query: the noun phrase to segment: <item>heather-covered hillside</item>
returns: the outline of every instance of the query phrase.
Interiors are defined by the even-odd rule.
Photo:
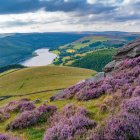
[[[105,73],[99,73],[94,77],[83,81],[71,87],[60,92],[50,99],[53,99],[51,100],[71,99],[73,98],[80,101],[85,101],[98,99],[102,96],[111,96],[107,100],[102,102],[100,106],[100,111],[103,113],[107,112],[109,113],[108,117],[101,122],[96,125],[98,126],[90,128],[90,124],[85,120],[80,120],[83,115],[78,115],[78,118],[75,118],[75,121],[79,123],[79,127],[82,128],[78,131],[78,135],[76,138],[77,132],[71,131],[73,127],[70,122],[65,129],[66,134],[64,139],[75,139],[81,136],[81,139],[100,140],[136,140],[140,139],[140,39],[138,39],[132,42],[131,42],[122,48],[118,50],[115,56],[113,61],[108,64],[104,69]],[[57,123],[46,131],[52,131],[51,133],[55,132],[57,134],[56,138],[62,137],[61,134],[65,130],[61,130],[61,133],[59,133],[59,129],[57,129]],[[88,129],[84,126],[82,127],[83,123],[88,123]],[[53,135],[51,138],[45,140],[49,140],[53,139]],[[89,127],[91,130],[89,133]],[[63,125],[63,123],[59,126]],[[53,134],[48,133],[51,135]],[[77,125],[77,123],[74,124]],[[64,122],[65,118],[63,121]]]
[[[40,139],[47,140],[140,140],[140,39],[136,39],[135,41],[131,42],[118,50],[114,57],[114,60],[105,66],[104,71],[96,74],[96,76],[83,80],[74,85],[59,92],[54,95],[49,96],[43,92],[43,98],[48,100],[45,102],[41,100],[33,100],[32,95],[26,96],[25,94],[24,98],[19,98],[15,100],[5,103],[0,109],[0,124],[4,124],[0,128],[3,132],[0,136],[0,140],[20,140],[25,139],[29,140],[33,139],[42,140]],[[5,130],[1,129],[1,128],[5,128]],[[60,85],[63,83],[59,83]],[[31,100],[27,99],[30,98]]]

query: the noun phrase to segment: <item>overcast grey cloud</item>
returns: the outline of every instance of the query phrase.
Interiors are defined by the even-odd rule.
[[[69,26],[69,29],[73,29],[77,30],[77,26],[79,30],[89,30],[91,27],[91,30],[99,30],[97,29],[105,30],[116,29],[116,26],[120,30],[130,30],[129,27],[135,26],[133,30],[140,31],[140,9],[139,11],[140,4],[140,0],[0,0],[0,28],[4,27],[5,31],[16,32],[16,28],[22,32],[21,25],[28,32],[32,32],[32,29],[39,29],[35,31],[41,31],[43,30],[48,31],[48,29],[61,31],[67,31]],[[111,28],[107,29],[109,24]],[[47,27],[50,26],[50,28]]]

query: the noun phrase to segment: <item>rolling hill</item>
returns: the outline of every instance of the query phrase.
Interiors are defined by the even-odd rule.
[[[58,49],[51,51],[59,55],[59,58],[56,58],[53,63],[56,65],[72,66],[77,67],[85,68],[95,70],[99,72],[100,71],[102,71],[102,68],[108,63],[112,60],[112,56],[113,56],[117,48],[119,48],[130,41],[131,41],[138,37],[139,34],[135,35],[130,33],[120,33],[110,32],[106,32],[104,33],[94,34],[94,36],[91,32],[90,36],[86,36],[75,41],[71,43],[66,44],[57,48]]]
[[[69,67],[49,66],[42,66],[44,67],[40,67],[26,68],[14,70],[14,71],[8,74],[1,74],[0,79],[0,96],[11,95],[22,95],[37,92],[51,90],[51,91],[65,88],[85,78],[90,76],[95,73],[95,71],[84,69],[75,68]]]
[[[84,36],[85,35],[73,33],[70,34],[66,33],[28,33],[26,34],[15,34],[1,35],[0,40],[0,66],[10,65],[12,64],[16,64],[27,58],[32,56],[32,54],[36,49],[43,48],[47,48],[52,49],[56,48],[61,45],[72,42]]]
[[[70,32],[68,33],[27,33],[19,34],[21,33],[13,34],[0,34],[0,67],[3,66],[9,65],[16,64],[30,57],[32,57],[32,53],[36,50],[42,48],[48,48],[54,52],[60,54],[60,58],[57,64],[64,63],[66,66],[65,61],[63,61],[68,58],[67,57],[63,58],[64,59],[62,61],[62,56],[72,55],[74,56],[70,58],[75,60],[75,53],[84,55],[90,51],[97,47],[103,47],[110,46],[110,47],[115,45],[116,47],[121,46],[125,43],[134,39],[138,37],[139,33],[135,34],[137,33],[117,32],[79,32],[81,33],[74,32]],[[107,40],[108,38],[109,40],[106,44],[102,44],[103,41]],[[72,61],[72,60],[68,62],[68,66]]]

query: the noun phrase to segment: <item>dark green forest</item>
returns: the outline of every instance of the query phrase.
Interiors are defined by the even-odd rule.
[[[104,48],[106,49],[96,50],[95,52],[87,54],[83,57],[82,58],[77,60],[72,63],[72,66],[77,67],[92,69],[98,71],[102,71],[102,69],[106,64],[112,60],[112,57],[116,50],[115,48]]]

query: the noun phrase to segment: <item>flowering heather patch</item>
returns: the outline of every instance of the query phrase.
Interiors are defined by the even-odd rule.
[[[106,122],[105,126],[104,127],[102,126],[99,127],[99,131],[98,129],[97,131],[92,133],[89,140],[138,140],[140,136],[140,118],[132,114],[128,113],[122,113],[122,112],[116,116],[113,116],[109,118]]]
[[[118,93],[120,94],[122,98],[120,102],[121,103],[120,108],[121,109],[119,113],[114,115],[105,121],[104,128],[101,126],[99,133],[98,131],[93,133],[90,140],[138,140],[140,137],[140,89],[140,57],[129,60],[126,60],[121,63],[117,70],[114,71],[111,78],[107,79],[109,77],[107,77],[102,81],[105,81],[113,87],[113,94],[114,93]],[[127,97],[126,99],[122,97]],[[110,93],[112,92],[108,92],[106,93]],[[114,94],[113,95],[114,98]]]
[[[18,108],[20,108],[20,112],[29,111],[33,110],[34,108],[35,110],[35,105],[31,102],[25,102],[20,104],[19,104]]]
[[[10,102],[5,106],[5,109],[10,112],[18,110],[16,111],[22,111],[20,112],[32,110],[35,108],[35,105],[27,99],[26,98],[24,99],[18,100]]]
[[[140,86],[137,86],[134,91],[133,96],[135,97],[140,96]],[[140,85],[140,84],[139,83],[139,85]]]
[[[0,140],[22,140],[24,139],[20,138],[15,137],[5,134],[0,134]]]
[[[51,126],[48,130],[47,128],[46,134],[44,138],[44,140],[51,140],[55,139],[62,140],[73,140],[78,138],[76,137],[82,137],[84,138],[87,132],[96,126],[96,124],[95,122],[91,120],[86,116],[87,112],[85,109],[76,107],[77,106],[72,105],[68,105],[63,108],[62,112],[58,113],[55,114],[51,119]]]
[[[132,115],[128,113],[123,113],[121,114],[116,117],[110,118],[108,121],[104,131],[104,139],[107,140],[133,140],[131,139],[135,140],[139,138],[140,134],[140,119],[134,115]]]
[[[88,114],[86,113],[88,113],[86,109],[81,107],[78,107],[72,104],[69,104],[65,106],[62,111],[62,114],[66,116],[67,117],[71,117],[76,114],[84,115],[84,116]]]
[[[140,117],[140,96],[138,97],[134,97],[130,99],[128,99],[123,102],[121,108],[122,106],[122,111],[125,112],[131,113],[139,117]]]
[[[1,122],[9,118],[10,118],[10,113],[14,111],[20,111],[21,112],[26,111],[30,111],[34,109],[35,109],[35,105],[27,99],[22,99],[20,100],[12,101],[7,104],[4,106],[0,108],[0,122]]]
[[[121,108],[119,109],[121,109],[119,113],[108,118],[106,122],[105,120],[105,126],[103,127],[100,126],[100,131],[95,132],[91,135],[91,139],[89,140],[138,140],[140,137],[140,97],[133,97],[129,99],[125,99],[120,106]]]
[[[7,119],[10,118],[10,114],[6,112],[4,112],[6,111],[1,108],[0,111],[0,122],[2,122]]]
[[[17,117],[17,118],[8,125],[7,129],[13,130],[16,129],[21,129],[29,127],[29,126],[37,124],[37,123],[46,121],[50,115],[56,111],[56,107],[54,106],[48,106],[44,104],[35,109],[31,111],[25,111],[18,116]]]
[[[118,67],[118,68],[120,67],[120,69],[130,68],[130,67],[134,67],[137,66],[138,64],[140,64],[140,57],[134,58],[134,59],[127,59],[123,61]],[[120,66],[121,66],[121,67]]]
[[[79,92],[80,89],[86,85],[83,83],[79,83],[75,85],[63,90],[63,91],[56,95],[58,96],[55,97],[56,101],[58,99],[66,98],[64,99],[69,99],[74,97],[75,93]]]
[[[79,100],[88,100],[92,99],[97,98],[104,94],[112,94],[118,91],[118,89],[121,93],[123,98],[124,97],[130,97],[132,96],[134,91],[137,93],[134,94],[139,94],[139,90],[136,92],[135,90],[136,86],[139,86],[140,84],[140,57],[136,57],[138,58],[128,59],[127,59],[123,61],[122,62],[115,71],[114,70],[111,77],[109,76],[105,77],[103,80],[96,82],[83,82],[75,85],[69,88],[64,90],[61,94],[57,94],[55,98],[56,99],[60,99],[64,98],[66,99],[73,98],[73,97]]]

